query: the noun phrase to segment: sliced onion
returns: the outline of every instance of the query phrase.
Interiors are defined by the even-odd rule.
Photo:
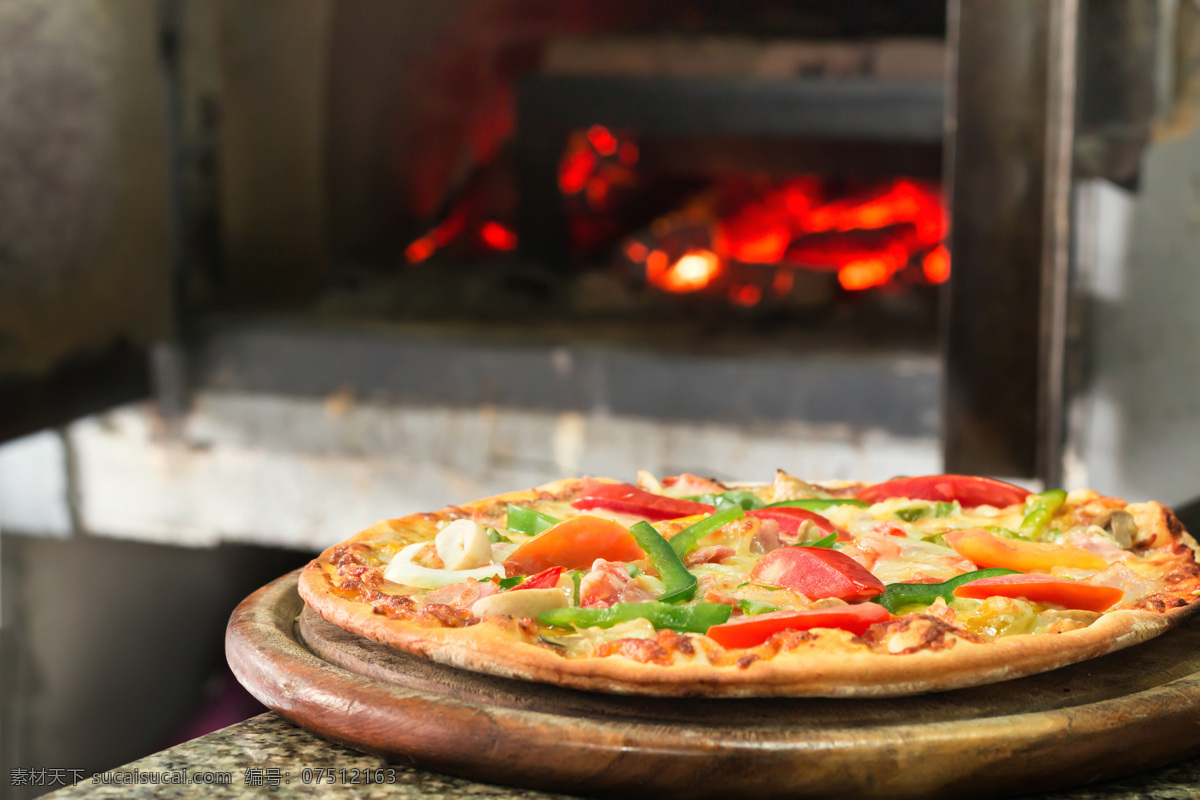
[[[429,568],[412,563],[412,558],[425,547],[427,543],[416,543],[406,547],[396,554],[384,571],[384,578],[389,581],[419,588],[436,588],[446,585],[464,582],[471,577],[483,582],[494,576],[503,578],[505,574],[503,564],[495,564],[467,570],[450,570]]]

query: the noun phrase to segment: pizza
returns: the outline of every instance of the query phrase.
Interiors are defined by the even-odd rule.
[[[610,479],[565,479],[545,486],[379,523],[321,554],[300,573],[299,592],[312,610],[339,627],[407,652],[467,670],[594,691],[676,696],[899,696],[1007,680],[1099,656],[1161,634],[1200,605],[1200,575],[1195,544],[1170,509],[1156,502],[1131,503],[1085,490],[1036,493],[992,478],[952,475],[899,478],[880,483],[806,482],[780,471],[771,482],[729,484],[688,474],[659,479],[642,471],[634,485]]]

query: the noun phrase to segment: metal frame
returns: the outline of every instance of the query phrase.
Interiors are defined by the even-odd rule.
[[[954,85],[947,113],[947,169],[953,217],[952,248],[955,266],[948,290],[943,329],[945,361],[943,449],[947,471],[1039,478],[1049,486],[1061,483],[1064,403],[1064,380],[1073,178],[1072,147],[1074,138],[1079,16],[1079,0],[1010,0],[1001,4],[955,1],[950,4],[949,35],[955,62],[950,73]]]

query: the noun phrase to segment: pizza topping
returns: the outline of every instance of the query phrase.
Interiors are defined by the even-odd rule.
[[[865,508],[869,505],[864,501],[852,498],[823,498],[819,499],[798,499],[781,501],[768,504],[763,508],[798,508],[816,512],[825,512],[843,507],[860,508]]]
[[[704,478],[688,473],[666,478],[662,481],[662,488],[669,494],[676,497],[685,497],[702,494],[714,494],[726,491],[727,486],[714,479]]]
[[[725,648],[747,648],[763,643],[774,634],[786,630],[808,630],[816,628],[829,628],[846,630],[859,636],[871,625],[891,619],[891,615],[880,606],[868,603],[797,611],[785,611],[742,617],[710,628],[707,635]]]
[[[640,559],[645,556],[628,529],[615,521],[592,515],[579,515],[559,522],[521,545],[511,553],[504,565],[513,573],[532,574],[554,566],[561,566],[567,569],[586,569],[597,559],[626,562]]]
[[[953,599],[955,589],[966,583],[986,578],[1015,573],[1012,569],[985,569],[964,574],[941,583],[898,583],[888,584],[884,593],[871,599],[893,614],[904,613],[900,610],[913,606],[928,606],[940,598],[946,603]]]
[[[704,547],[694,551],[684,558],[683,564],[688,567],[694,567],[703,564],[715,563],[719,564],[736,556],[737,552],[734,548],[723,545]]]
[[[646,522],[639,522],[629,529],[639,545],[649,558],[664,585],[664,590],[658,599],[663,602],[679,603],[688,601],[694,595],[697,583],[697,577],[687,570],[679,556],[667,540]]]
[[[956,475],[935,475],[912,478],[898,478],[869,486],[857,492],[855,497],[868,503],[876,503],[893,497],[935,501],[957,501],[965,508],[988,506],[1002,508],[1024,502],[1031,495],[1029,491],[1009,483],[983,477]]]
[[[701,519],[669,537],[670,548],[680,557],[685,556],[698,546],[699,541],[729,523],[746,515],[741,507],[734,506]]]
[[[1125,593],[1125,598],[1121,605],[1125,606],[1152,592],[1158,584],[1154,579],[1143,577],[1132,570],[1124,564],[1119,562],[1111,564],[1106,569],[1087,578],[1086,582],[1094,585],[1109,586],[1119,589]]]
[[[772,496],[775,501],[779,501],[809,498],[830,498],[830,493],[818,486],[808,483],[781,470],[776,470],[772,488]]]
[[[638,515],[650,521],[664,520],[713,512],[714,506],[651,493],[626,483],[604,483],[589,481],[576,499],[571,502],[572,507],[582,510],[603,509]]]
[[[481,582],[472,580],[464,583],[449,584],[428,593],[421,599],[424,604],[442,604],[453,608],[459,611],[469,611],[477,601],[498,594],[498,587],[490,582]]]
[[[1138,527],[1132,515],[1123,510],[1115,510],[1103,515],[1093,523],[1108,533],[1121,548],[1127,550],[1131,549],[1136,541],[1138,533]]]
[[[635,579],[631,576],[624,563],[597,559],[592,565],[591,569],[580,581],[579,588],[578,605],[585,608],[607,608],[619,602],[632,603],[651,601],[657,592],[648,590],[641,579]]]
[[[780,506],[749,511],[749,515],[762,520],[772,520],[778,525],[780,541],[785,544],[792,544],[813,539],[819,539],[831,534],[844,541],[849,541],[850,537],[846,532],[839,529],[827,518],[813,511],[797,507]]]
[[[761,559],[750,572],[750,580],[794,590],[810,598],[836,598],[844,600],[865,599],[885,591],[884,585],[866,569],[847,555],[829,548],[799,547],[784,547],[769,553]]]
[[[960,555],[982,568],[1006,568],[1026,572],[1041,570],[1047,571],[1054,567],[1101,570],[1109,563],[1099,556],[1079,547],[1003,538],[980,528],[947,532],[943,537]]]
[[[512,591],[490,595],[475,602],[471,607],[471,612],[475,617],[483,618],[502,615],[517,618],[536,618],[543,612],[566,607],[568,603],[566,593],[556,588],[535,588],[522,591]]]
[[[559,523],[559,519],[532,509],[509,503],[507,507],[505,526],[510,530],[534,536]]]
[[[1037,495],[1031,495],[1027,500],[1025,506],[1025,516],[1019,528],[1020,535],[1033,539],[1038,539],[1046,530],[1052,517],[1063,505],[1067,498],[1067,493],[1062,490],[1053,490]]]
[[[492,544],[485,529],[474,521],[467,519],[460,519],[450,523],[435,536],[435,549],[447,570],[466,570],[492,564]]]
[[[556,588],[565,569],[560,566],[555,566],[542,571],[531,577],[520,582],[512,587],[512,590],[522,590]]]
[[[637,619],[647,619],[656,629],[667,628],[682,632],[704,633],[712,627],[728,620],[733,610],[731,606],[704,602],[687,605],[679,605],[657,602],[618,603],[608,608],[563,608],[544,612],[539,615],[541,621],[548,625],[565,628],[611,627],[619,623]]]
[[[455,583],[459,583],[471,578],[484,582],[494,576],[504,577],[504,567],[498,564],[494,564],[471,569],[458,570],[436,569],[415,564],[412,560],[428,543],[419,542],[408,546],[395,555],[384,571],[383,576],[386,580],[396,583],[421,588],[435,588]]]
[[[1066,608],[1100,612],[1106,610],[1124,598],[1124,591],[1108,586],[1102,586],[1043,575],[1007,575],[979,580],[957,587],[953,592],[956,597],[981,599],[996,596],[1018,598],[1055,604]]]

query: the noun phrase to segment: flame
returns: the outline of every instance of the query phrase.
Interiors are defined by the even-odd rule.
[[[618,149],[618,140],[609,130],[602,126],[598,125],[593,125],[588,130],[586,134],[590,143],[599,154],[603,156],[610,156],[615,154]]]
[[[516,233],[496,221],[487,221],[481,226],[479,231],[480,237],[484,243],[493,249],[503,251],[511,251],[517,247],[518,241]]]
[[[950,276],[950,257],[949,252],[945,245],[941,245],[926,255],[923,261],[923,273],[928,281],[935,284],[945,282]]]
[[[460,208],[454,211],[440,224],[421,237],[409,244],[405,250],[405,259],[412,264],[417,264],[429,258],[433,253],[453,240],[462,233],[466,225],[466,211]]]
[[[632,263],[642,263],[646,258],[648,254],[648,248],[641,242],[634,241],[629,243],[626,249],[626,254]]]
[[[872,258],[851,262],[844,265],[838,270],[838,279],[843,288],[850,290],[860,290],[883,285],[889,281],[893,272],[893,265],[884,259]]]
[[[647,258],[647,276],[650,282],[672,292],[683,293],[697,291],[709,285],[721,273],[721,261],[715,252],[704,250],[689,251],[668,267],[666,254],[661,251],[655,250]]]
[[[939,284],[949,278],[950,258],[943,241],[949,224],[937,189],[903,177],[868,190],[830,199],[822,179],[806,175],[763,188],[761,182],[730,183],[703,194],[682,211],[654,220],[649,229],[666,253],[690,247],[689,256],[702,248],[716,259],[705,280],[669,280],[683,258],[668,270],[665,260],[655,272],[647,261],[647,277],[652,284],[668,291],[695,291],[712,283],[716,275],[731,268],[739,281],[728,291],[731,301],[745,306],[760,302],[765,290],[782,297],[793,289],[792,270],[801,269],[836,272],[841,286],[850,292],[886,285],[904,270],[905,279]],[[773,265],[773,271],[747,282],[748,274],[736,264]],[[699,275],[699,265],[689,261],[688,271]]]
[[[598,160],[594,152],[589,149],[575,149],[568,153],[561,162],[559,172],[559,187],[562,193],[569,195],[577,193],[585,187],[596,167]]]
[[[762,295],[762,291],[759,287],[752,285],[743,285],[732,288],[729,294],[731,300],[736,304],[749,307],[757,304],[761,301]]]

